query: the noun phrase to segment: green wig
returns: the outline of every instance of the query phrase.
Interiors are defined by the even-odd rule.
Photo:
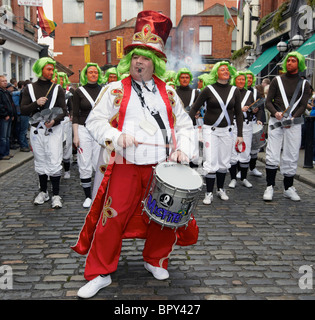
[[[64,72],[58,72],[57,75],[57,84],[60,84],[61,80],[60,82],[60,78],[64,79],[63,80],[63,85],[64,86],[62,86],[65,90],[67,86],[71,83],[68,78],[67,74]]]
[[[248,70],[245,71],[246,75],[252,75],[253,80],[252,83],[251,87],[254,87],[256,83],[256,77],[252,71]]]
[[[296,51],[295,51],[288,53],[288,54],[285,58],[282,65],[282,68],[285,73],[287,72],[287,66],[286,68],[288,58],[292,56],[296,58],[298,61],[298,66],[299,72],[302,72],[306,70],[307,68],[305,64],[305,57],[303,55]]]
[[[164,73],[163,78],[163,79],[166,83],[169,82],[174,82],[176,77],[176,72],[172,70],[168,70]]]
[[[38,78],[42,77],[42,69],[48,64],[52,64],[55,68],[56,62],[56,61],[49,57],[44,57],[39,59],[34,63],[34,64],[32,68],[33,72],[35,73]]]
[[[180,79],[181,74],[189,74],[190,76],[190,84],[194,83],[193,82],[193,76],[191,72],[188,68],[182,68],[177,72],[176,76],[175,81],[176,86],[180,86],[179,77]]]
[[[129,73],[131,62],[132,57],[134,54],[147,57],[147,58],[151,59],[154,65],[154,72],[157,77],[162,78],[165,72],[166,68],[166,64],[164,60],[163,59],[156,56],[153,51],[137,47],[131,51],[121,59],[119,64],[118,65],[117,70],[120,74]]]
[[[234,86],[236,86],[236,78],[239,76],[245,76],[245,84],[244,88],[247,90],[248,89],[248,85],[247,72],[239,71],[237,71],[232,77],[230,81],[230,84]]]
[[[117,67],[114,67],[110,68],[106,71],[103,79],[103,83],[107,83],[108,81],[109,76],[110,74],[114,74],[117,75],[117,80],[120,80],[120,76],[116,68]]]
[[[205,73],[198,76],[199,81],[200,79],[203,83],[203,87],[200,89],[202,90],[208,85],[209,81],[209,74],[207,73]]]
[[[87,64],[83,69],[81,72],[80,77],[80,82],[82,86],[86,85],[88,83],[87,74],[87,70],[88,68],[93,66],[97,68],[99,76],[98,77],[97,83],[100,84],[102,84],[103,80],[102,72],[100,68],[97,63],[87,63]]]
[[[233,77],[236,71],[236,69],[232,66],[231,66],[229,62],[225,61],[220,61],[222,62],[217,62],[213,67],[209,75],[209,80],[208,85],[211,85],[217,82],[218,78],[218,69],[223,65],[227,65],[230,73],[230,76]]]

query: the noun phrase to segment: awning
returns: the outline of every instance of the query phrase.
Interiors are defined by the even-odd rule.
[[[265,66],[280,52],[277,50],[277,46],[276,45],[274,46],[269,48],[261,54],[258,58],[248,69],[249,70],[253,72],[256,75],[265,68]]]
[[[306,57],[307,56],[312,53],[315,49],[315,34],[313,34],[304,44],[297,49],[297,51]]]

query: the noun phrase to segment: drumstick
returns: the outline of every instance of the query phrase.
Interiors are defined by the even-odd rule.
[[[54,85],[54,83],[52,83],[48,91],[45,96],[46,99],[49,94],[51,90]]]
[[[150,146],[154,146],[159,147],[168,148],[173,147],[169,144],[158,144],[143,142],[138,142],[138,144],[141,144]]]

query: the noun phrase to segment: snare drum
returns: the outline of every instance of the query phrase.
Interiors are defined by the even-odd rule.
[[[263,128],[263,126],[255,123],[253,123],[253,128],[252,145],[251,150],[259,150],[266,145],[265,134]]]
[[[198,202],[198,196],[202,189],[203,181],[201,177],[196,171],[189,167],[175,162],[164,162],[159,164],[154,168],[152,181],[147,195],[143,202],[143,210],[148,215],[149,219],[161,225],[172,228],[177,228],[185,225],[187,226],[191,216]]]

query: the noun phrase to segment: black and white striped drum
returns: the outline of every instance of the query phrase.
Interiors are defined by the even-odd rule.
[[[173,162],[164,162],[159,164],[154,168],[152,181],[146,197],[143,202],[144,210],[150,219],[161,225],[171,228],[176,228],[187,225],[196,206],[198,201],[198,196],[202,189],[203,181],[200,175],[194,170],[188,166]]]

